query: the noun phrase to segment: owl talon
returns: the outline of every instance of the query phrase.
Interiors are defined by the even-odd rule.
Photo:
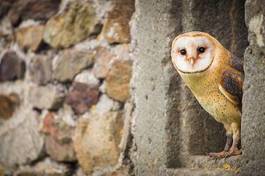
[[[236,147],[231,147],[229,151],[228,152],[228,156],[227,157],[241,155],[242,153],[242,151]]]
[[[227,158],[233,156],[241,155],[242,153],[242,151],[237,148],[235,148],[231,147],[229,151],[225,151],[214,153],[215,152],[208,153],[208,156],[212,158]]]

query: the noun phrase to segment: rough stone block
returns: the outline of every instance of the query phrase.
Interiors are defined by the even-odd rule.
[[[56,161],[67,162],[72,162],[76,160],[75,154],[73,146],[72,141],[73,128],[63,123],[60,118],[56,121],[54,113],[48,112],[44,118],[43,122],[43,126],[41,130],[43,132],[46,134],[45,139],[45,148],[47,153],[52,159]]]
[[[51,60],[50,56],[42,55],[38,55],[34,57],[33,57],[29,65],[29,73],[32,81],[40,85],[44,85],[48,83],[52,80],[52,58]]]
[[[112,111],[120,110],[121,108],[121,104],[119,102],[115,101],[107,96],[106,94],[102,94],[100,97],[98,102],[96,106],[96,112],[99,114],[103,115],[105,113]]]
[[[1,125],[0,132],[0,141],[1,139],[0,148],[0,161],[4,166],[8,168],[12,168],[18,165],[27,164],[39,158],[42,152],[44,143],[43,136],[39,133],[38,128],[39,124],[37,118],[37,114],[32,111],[28,105],[23,105],[14,115],[12,119]]]
[[[67,81],[71,81],[74,77],[76,75],[82,71],[84,69],[88,67],[94,63],[94,57],[95,53],[93,51],[79,50],[74,50],[68,49],[70,50],[65,50],[56,57],[54,58],[53,63],[53,78],[60,81],[64,82]]]
[[[20,103],[20,99],[19,97],[16,93],[12,93],[8,95],[0,94],[0,119],[2,119],[6,120],[12,117],[12,116]]]
[[[44,40],[50,45],[55,48],[66,48],[79,42],[87,38],[90,34],[94,32],[95,26],[97,23],[97,19],[96,12],[93,6],[93,2],[86,2],[72,1],[66,11],[62,14],[57,15],[51,18],[47,23],[45,27],[44,36]]]
[[[110,97],[114,99],[122,102],[126,101],[129,97],[129,85],[131,77],[132,71],[132,63],[130,60],[126,61],[120,60],[115,60],[112,64],[111,69],[107,75],[106,80],[106,92]]]
[[[101,47],[99,48],[97,48],[95,59],[95,63],[93,69],[93,73],[94,73],[96,77],[101,78],[105,78],[110,69],[111,65],[111,63],[115,57],[107,48]]]
[[[88,85],[83,83],[75,82],[74,82],[69,92],[66,97],[66,103],[72,107],[73,111],[77,114],[82,114],[86,112],[90,107],[98,102],[99,94],[99,92],[97,88],[91,87]]]
[[[59,85],[55,86],[51,85],[43,86],[32,85],[30,88],[29,93],[29,98],[28,96],[29,101],[33,106],[34,107],[40,109],[57,109],[61,106],[65,96],[65,92],[66,92],[64,87]]]
[[[21,48],[26,49],[26,50],[29,49],[34,52],[34,51],[38,50],[39,47],[42,41],[43,36],[44,26],[42,25],[38,25],[34,26],[30,26],[22,28],[20,28],[15,32],[16,40]]]
[[[86,70],[77,75],[76,76],[74,81],[77,82],[84,83],[90,86],[91,87],[95,87],[93,88],[99,87],[100,83],[99,79],[97,79],[93,73],[90,71]]]
[[[26,67],[25,62],[13,51],[7,51],[2,57],[0,65],[0,82],[7,81],[12,81],[18,79],[22,79],[24,76],[25,71]]]
[[[129,22],[132,15],[134,11],[134,0],[116,0],[115,2],[114,0],[113,8],[108,14],[103,27],[101,36],[102,35],[109,43],[128,43],[130,40],[130,31]]]
[[[14,0],[11,8],[8,15],[13,25],[16,26],[23,20],[31,19],[38,20],[43,20],[45,21],[52,16],[58,11],[61,0]]]
[[[120,155],[120,151],[119,146],[123,129],[123,117],[121,112],[111,112],[103,115],[99,115],[95,113],[90,114],[86,118],[80,119],[75,131],[74,140],[74,146],[77,156],[79,163],[86,174],[90,175],[93,171],[102,170],[109,168],[113,168],[118,164],[118,160]]]

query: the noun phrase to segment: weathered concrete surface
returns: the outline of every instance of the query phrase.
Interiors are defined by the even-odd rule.
[[[188,167],[178,168],[166,168],[160,167],[160,171],[158,175],[161,176],[165,176],[163,175],[170,176],[221,176],[229,176],[236,175],[241,172],[240,171],[241,166],[242,168],[241,156],[219,159],[211,158],[207,156],[201,156],[198,155],[194,156],[189,157],[192,161],[189,165]]]
[[[250,44],[245,53],[245,62],[244,66],[245,72],[244,92],[243,101],[242,132],[242,138],[243,158],[245,163],[242,169],[241,175],[247,176],[248,175],[264,175],[265,171],[265,124],[265,120],[264,116],[265,112],[265,103],[264,99],[265,95],[264,89],[265,85],[265,47],[264,43],[265,39],[265,32],[264,28],[265,24],[265,10],[264,1],[260,0],[247,0],[245,5],[246,11],[246,16],[245,20],[248,27],[249,33],[249,40]]]
[[[230,171],[235,173],[233,174],[239,173],[242,165],[241,158],[241,156],[237,156],[226,158],[218,159],[209,157],[204,155],[205,156],[199,155],[195,155],[197,156],[192,156],[191,159],[192,160],[189,166],[189,168],[196,169],[208,169],[217,170]]]
[[[136,11],[133,29],[133,42],[135,48],[134,55],[135,59],[133,81],[132,80],[134,102],[136,105],[134,113],[135,127],[134,131],[136,131],[134,138],[137,151],[134,155],[135,171],[136,175],[154,175],[158,173],[157,171],[160,166],[172,160],[177,160],[177,148],[168,152],[167,144],[170,143],[177,147],[178,129],[177,103],[178,99],[177,94],[173,92],[177,89],[176,78],[176,74],[172,67],[170,59],[170,44],[177,29],[179,32],[180,22],[171,12],[181,13],[177,7],[179,4],[172,0],[168,1],[161,1],[157,0],[153,1],[139,0],[136,3]]]

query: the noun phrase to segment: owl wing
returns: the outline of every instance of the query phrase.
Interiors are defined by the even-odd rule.
[[[219,89],[224,96],[231,102],[236,105],[238,105],[241,109],[241,104],[243,92],[242,88],[243,86],[244,75],[243,68],[243,62],[240,58],[233,56],[230,59],[230,68],[226,69],[228,70],[223,71],[220,84],[219,85]]]

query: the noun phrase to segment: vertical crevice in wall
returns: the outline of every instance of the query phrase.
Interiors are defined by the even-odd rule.
[[[169,168],[173,168],[180,167],[184,164],[181,161],[180,154],[182,153],[182,149],[181,146],[182,140],[180,124],[181,110],[181,85],[182,87],[181,79],[180,77],[172,66],[170,58],[167,58],[167,68],[172,71],[172,75],[170,79],[169,88],[167,91],[167,96],[170,97],[175,97],[167,100],[169,100],[167,102],[169,109],[167,112],[168,119],[166,123],[167,143],[166,145],[167,149],[167,158],[166,167]],[[181,16],[182,12],[182,5],[181,1],[175,0],[173,0],[170,5],[169,17],[170,17],[172,22],[174,23],[175,27],[174,31],[170,34],[171,41],[169,44],[170,49],[171,47],[171,43],[176,33],[180,33],[182,30],[181,20],[175,17]]]
[[[231,34],[232,32],[231,42],[229,48],[229,49],[232,53],[233,54],[243,59],[244,52],[248,44],[247,35],[247,28],[244,22],[245,14],[245,7],[244,9],[245,0],[241,1],[235,0],[233,0],[231,8],[229,13],[231,24]]]

